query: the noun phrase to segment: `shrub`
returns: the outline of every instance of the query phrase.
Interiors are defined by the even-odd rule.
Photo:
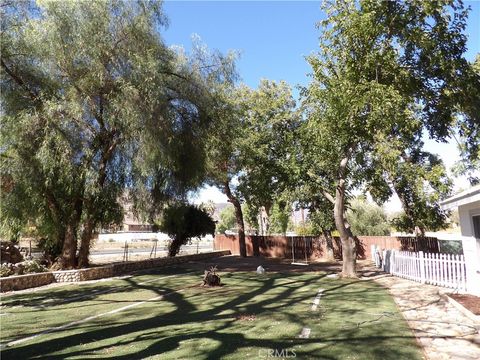
[[[16,263],[23,261],[23,256],[20,251],[18,247],[19,246],[14,243],[10,242],[0,242],[0,258],[2,262],[11,263],[13,264]]]
[[[318,234],[315,228],[313,227],[311,222],[307,220],[307,221],[301,223],[294,228],[295,232],[297,236],[313,236],[318,235]]]
[[[27,274],[32,273],[39,273],[48,271],[48,269],[44,266],[37,260],[28,260],[21,263],[23,267],[23,273]]]
[[[44,256],[44,257],[49,263],[53,263],[57,257],[59,257],[61,253],[62,249],[62,244],[58,242],[55,238],[51,237],[43,237],[39,239],[38,244],[39,248],[43,250]]]
[[[28,260],[14,264],[12,263],[7,263],[1,264],[0,269],[0,277],[5,277],[15,275],[19,275],[37,273],[47,272],[49,270],[37,260]]]
[[[217,272],[217,268],[216,266],[212,266],[209,270],[205,270],[204,275],[203,282],[203,286],[207,285],[210,286],[221,286],[221,280],[219,276],[217,275],[216,270]]]
[[[184,204],[173,204],[164,211],[162,222],[160,226],[160,230],[172,237],[172,241],[169,246],[169,256],[175,256],[179,251],[181,246],[185,244],[194,237],[206,236],[204,235],[209,234],[214,235],[215,229],[215,223],[208,213],[194,205]]]
[[[5,277],[13,275],[15,273],[14,269],[14,265],[9,263],[4,263],[0,265],[0,277]]]

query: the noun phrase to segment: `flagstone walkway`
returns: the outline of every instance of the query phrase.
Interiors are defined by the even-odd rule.
[[[374,277],[377,282],[388,288],[423,348],[427,359],[432,360],[480,360],[480,323],[469,318],[448,302],[446,296],[451,290],[434,286],[422,284],[389,275],[378,275]]]

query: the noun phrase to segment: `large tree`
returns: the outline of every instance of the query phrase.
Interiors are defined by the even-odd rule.
[[[286,162],[289,158],[288,146],[292,135],[291,131],[296,126],[295,115],[295,106],[289,86],[284,82],[277,83],[272,81],[262,80],[257,90],[253,90],[244,85],[236,86],[232,83],[227,87],[225,83],[216,87],[219,104],[215,110],[216,121],[210,135],[208,155],[210,184],[220,187],[234,207],[239,237],[240,256],[246,256],[245,235],[245,225],[242,202],[246,201],[251,211],[263,206],[269,212],[275,197],[285,185],[284,177],[288,171]]]
[[[241,195],[237,190],[237,179],[243,165],[241,146],[241,141],[246,130],[245,123],[245,119],[239,102],[241,94],[239,89],[235,88],[234,82],[220,84],[216,81],[212,85],[216,95],[217,105],[213,108],[215,115],[216,121],[209,134],[207,145],[207,172],[208,184],[219,187],[227,197],[229,202],[233,205],[239,239],[240,256],[247,257],[245,237],[245,228]]]
[[[192,62],[167,47],[157,31],[167,22],[158,1],[98,1],[85,2],[15,2],[2,4],[1,83],[3,116],[1,149],[2,153],[1,174],[9,182],[8,191],[2,191],[2,221],[10,218],[34,219],[42,234],[61,247],[60,266],[66,268],[87,266],[91,234],[100,225],[118,221],[123,217],[120,199],[126,188],[134,189],[138,183],[159,196],[171,190],[190,186],[200,178],[203,153],[199,139],[209,119],[207,103],[211,100],[207,93],[204,69],[192,67]],[[20,204],[18,211],[12,211],[13,204]],[[77,240],[80,244],[77,259]]]
[[[268,218],[275,204],[277,213],[290,213],[291,206],[288,192],[291,176],[291,166],[293,162],[292,154],[295,143],[295,132],[299,125],[299,116],[290,86],[285,81],[277,82],[263,79],[256,90],[244,89],[242,98],[246,126],[248,130],[242,140],[243,162],[242,172],[239,177],[239,189],[246,201],[253,210],[263,208]],[[281,227],[286,228],[285,218]]]
[[[464,57],[466,38],[463,33],[467,14],[462,3],[457,1],[433,2],[412,1],[408,2],[348,1],[334,1],[325,8],[328,18],[321,23],[320,53],[308,58],[313,70],[313,81],[306,91],[304,104],[308,120],[304,127],[304,135],[309,141],[305,151],[310,153],[313,159],[309,174],[322,188],[321,193],[333,204],[335,224],[341,238],[343,257],[343,276],[356,277],[355,264],[356,254],[354,237],[346,217],[346,200],[349,190],[356,188],[376,190],[375,198],[386,200],[392,194],[388,179],[402,158],[411,157],[411,144],[421,141],[423,132],[440,141],[446,141],[450,135],[454,124],[467,139],[466,145],[468,154],[473,154],[478,147],[478,128],[479,121],[478,100],[470,92],[478,93],[478,78]],[[382,157],[386,148],[391,155],[390,166],[386,166]],[[333,183],[335,192],[329,191]]]
[[[480,183],[480,146],[477,145],[480,143],[480,131],[477,130],[476,136],[470,136],[463,131],[453,135],[457,141],[458,147],[461,154],[461,160],[456,163],[453,170],[455,175],[466,175],[469,181],[472,186]],[[466,101],[464,105],[467,110],[474,111],[480,107],[480,53],[477,53],[475,60],[472,64],[473,73],[477,80],[476,86],[470,86],[471,98]],[[472,146],[472,139],[476,141],[476,147]],[[476,130],[472,129],[471,132]]]

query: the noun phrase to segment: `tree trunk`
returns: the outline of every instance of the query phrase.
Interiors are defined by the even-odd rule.
[[[71,269],[75,268],[76,264],[77,237],[76,236],[76,227],[69,222],[66,227],[65,235],[63,245],[62,253],[60,261],[60,265],[62,269]]]
[[[89,259],[90,245],[92,237],[93,231],[95,227],[94,221],[90,217],[84,224],[84,228],[82,233],[80,246],[78,258],[78,268],[84,268],[89,266]]]
[[[244,225],[243,214],[239,200],[232,194],[228,181],[224,183],[225,193],[229,201],[233,204],[235,211],[235,215],[237,224],[239,239],[240,257],[247,257],[246,245]]]
[[[86,220],[83,226],[84,228],[82,234],[80,248],[78,258],[78,264],[81,268],[89,266],[89,258],[90,246],[93,232],[97,224],[98,215],[96,214],[96,210],[91,199],[90,201],[86,201],[85,208],[87,212]],[[107,132],[104,128],[104,132],[107,134],[108,140],[103,145],[102,152],[102,156],[99,167],[97,184],[100,189],[103,189],[106,178],[107,165],[110,160],[119,140],[115,140],[114,137],[115,132]],[[100,99],[100,106],[101,108],[100,113],[103,117],[103,110],[102,99]]]
[[[341,242],[342,246],[342,258],[343,262],[342,267],[342,276],[345,277],[353,278],[357,277],[356,270],[356,252],[355,243],[354,239],[349,230],[346,226],[344,220],[344,196],[339,195],[337,190],[336,202],[334,210],[334,215],[336,227],[340,235]]]
[[[333,241],[332,235],[330,230],[322,230],[322,233],[326,242],[326,253],[327,251],[326,258],[329,260],[334,260],[334,256]]]
[[[354,237],[352,235],[350,228],[345,219],[345,174],[349,156],[345,156],[341,161],[339,169],[338,182],[336,190],[334,208],[334,216],[335,224],[340,236],[342,247],[342,258],[343,262],[342,267],[342,276],[349,278],[357,278],[356,269],[356,249]]]
[[[76,267],[77,236],[77,232],[79,225],[82,213],[83,205],[83,200],[80,198],[78,198],[74,201],[73,206],[72,213],[69,218],[65,228],[65,235],[62,252],[61,258],[59,262],[62,269],[71,269]]]
[[[179,251],[181,246],[187,242],[187,239],[183,237],[177,237],[179,238],[174,238],[170,244],[168,250],[168,256],[171,257],[175,257],[178,253]]]

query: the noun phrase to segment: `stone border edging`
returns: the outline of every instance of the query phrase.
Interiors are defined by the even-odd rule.
[[[480,315],[476,315],[462,305],[458,302],[446,294],[440,294],[445,298],[446,296],[446,300],[458,310],[463,314],[473,321],[478,325],[480,325]],[[479,332],[480,334],[480,327],[478,327]]]
[[[204,260],[232,254],[229,250],[222,250],[205,253],[186,255],[175,257],[166,257],[127,262],[115,263],[105,266],[89,268],[29,274],[0,278],[0,292],[20,290],[51,284],[52,283],[69,282],[77,282],[112,277],[140,270],[166,266],[200,260]]]

